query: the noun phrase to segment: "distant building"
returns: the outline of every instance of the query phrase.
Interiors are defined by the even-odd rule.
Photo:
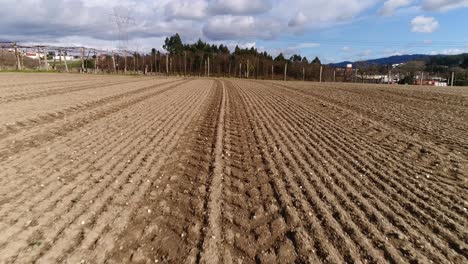
[[[44,53],[32,52],[25,52],[24,55],[25,56],[29,58],[38,60],[40,57],[40,59],[44,59],[45,58],[45,54]]]
[[[443,87],[448,86],[447,82],[445,81],[426,80],[425,80],[423,80],[422,85],[433,86],[438,86]],[[421,85],[421,80],[415,80],[414,83],[416,85]]]
[[[362,76],[362,79],[363,77],[364,81],[374,83],[386,83],[384,84],[392,83],[392,84],[397,82],[393,76],[389,79],[389,76],[387,75],[364,75],[366,76]],[[361,78],[359,75],[358,78]]]
[[[54,58],[54,60],[63,60],[67,59],[65,60],[70,61],[76,60],[75,57],[76,56],[66,55],[55,55]]]
[[[353,68],[353,65],[351,64],[347,64],[346,67],[346,75],[347,75],[351,76]]]

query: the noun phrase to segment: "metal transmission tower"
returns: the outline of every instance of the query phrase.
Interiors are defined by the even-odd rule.
[[[119,44],[118,48],[123,52],[124,56],[124,71],[126,74],[127,68],[127,52],[129,40],[129,34],[128,32],[130,24],[134,24],[134,19],[129,15],[129,11],[124,8],[113,8],[113,13],[111,16],[113,24],[114,23],[118,30]]]

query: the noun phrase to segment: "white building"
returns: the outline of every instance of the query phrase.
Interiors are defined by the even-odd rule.
[[[38,60],[40,57],[40,59],[44,59],[45,57],[44,53],[32,52],[26,52],[25,51],[24,56],[29,58]]]
[[[67,61],[71,61],[75,60],[75,57],[70,55],[55,55],[53,59],[58,61],[60,60],[64,61],[66,59]]]

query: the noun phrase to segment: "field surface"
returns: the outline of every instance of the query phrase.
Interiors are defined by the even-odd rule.
[[[0,263],[386,263],[468,263],[468,88],[457,88],[260,81],[227,79],[198,79],[52,74],[0,74]]]

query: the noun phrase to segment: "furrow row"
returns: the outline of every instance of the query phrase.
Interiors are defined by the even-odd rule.
[[[56,257],[60,258],[60,254],[65,254],[67,243],[75,243],[80,241],[69,238],[88,234],[83,228],[90,228],[89,232],[90,236],[96,235],[96,230],[92,229],[94,223],[99,221],[98,215],[102,212],[104,218],[108,220],[118,212],[126,207],[121,205],[127,199],[131,200],[140,198],[144,188],[139,190],[138,186],[144,186],[145,171],[139,172],[140,167],[147,168],[143,165],[150,166],[159,153],[154,151],[156,147],[166,149],[180,127],[180,120],[190,120],[188,111],[195,101],[200,101],[200,95],[193,94],[187,98],[187,103],[180,105],[172,103],[180,100],[181,89],[170,97],[174,101],[168,100],[166,104],[161,105],[162,110],[166,106],[166,111],[159,111],[159,118],[154,118],[154,123],[146,123],[147,127],[130,133],[135,136],[131,141],[116,153],[119,158],[108,161],[101,161],[101,170],[93,172],[92,178],[85,173],[78,174],[75,180],[83,182],[71,182],[71,184],[79,187],[71,190],[73,196],[61,199],[64,205],[54,210],[48,209],[51,215],[62,215],[60,223],[55,225],[54,231],[45,235],[48,242],[53,243],[59,240],[63,240],[63,250],[54,250],[52,256],[43,255],[50,260]],[[141,120],[152,120],[151,116],[157,109],[151,110],[152,100],[150,100],[140,110],[143,114],[135,122],[146,124]],[[86,219],[86,227],[80,227],[80,218]],[[87,201],[93,201],[89,209],[85,205]],[[119,193],[118,199],[113,199],[115,192]],[[56,211],[67,209],[65,214]],[[37,226],[42,226],[49,222],[45,221]],[[39,248],[36,253],[43,256]],[[34,257],[34,254],[27,255],[23,257]],[[105,209],[108,207],[114,207],[115,210]],[[139,148],[143,145],[148,147],[144,149]],[[131,195],[138,191],[140,195]],[[160,125],[165,128],[157,130]],[[86,187],[92,183],[93,188]],[[172,104],[176,108],[169,108]],[[73,207],[76,202],[78,208]],[[72,223],[72,228],[67,227]],[[162,119],[162,123],[156,121]],[[121,134],[121,138],[126,137]],[[165,117],[174,117],[169,119]]]
[[[316,149],[321,149],[326,148],[326,146],[330,146],[332,144],[328,143],[327,143],[320,146],[319,147],[319,148],[316,147]],[[330,138],[332,139],[343,138],[342,136],[334,136]],[[340,155],[337,155],[332,152],[332,158],[337,159],[334,157],[339,157]],[[300,126],[297,126],[293,128],[297,131],[300,130]],[[293,107],[290,105],[286,105],[287,109],[289,109]],[[327,127],[322,127],[322,131],[326,131]],[[290,116],[287,118],[295,118],[294,116]],[[317,123],[312,126],[315,127],[319,124]],[[279,102],[275,102],[274,105],[277,105],[278,103]],[[299,111],[304,112],[304,109],[299,110]],[[354,160],[354,158],[358,159],[360,157],[353,157]],[[306,120],[302,120],[298,122],[303,122]],[[306,118],[310,119],[310,115]],[[341,153],[341,156],[342,155],[346,153]],[[294,115],[297,116],[297,114]],[[309,134],[308,134],[309,136],[311,135]],[[342,148],[341,148],[339,149],[344,149]],[[298,113],[300,112],[296,112]]]
[[[122,142],[112,139],[125,137],[126,141],[133,140],[131,131],[133,130],[149,133],[154,130],[146,131],[145,122],[139,122],[142,114],[148,106],[148,102],[142,101],[143,104],[128,105],[129,109],[123,108],[108,117],[103,117],[111,124],[115,124],[111,131],[107,125],[100,125],[99,122],[93,122],[91,128],[85,128],[88,133],[84,136],[74,136],[75,132],[71,135],[67,137],[63,137],[46,147],[47,151],[42,148],[38,149],[37,158],[38,162],[32,162],[32,166],[22,166],[22,174],[18,174],[23,182],[19,183],[20,190],[14,190],[14,179],[5,187],[11,191],[6,194],[16,195],[12,197],[4,195],[6,200],[12,200],[17,196],[22,198],[18,199],[16,197],[14,202],[5,203],[0,209],[0,213],[9,217],[4,217],[6,222],[22,216],[10,213],[21,204],[31,208],[37,208],[37,203],[51,196],[66,195],[70,193],[63,188],[63,192],[57,192],[56,189],[63,185],[67,185],[70,189],[78,187],[69,183],[74,179],[76,174],[92,170],[98,170],[108,162],[114,159],[116,154],[120,149]],[[33,176],[38,174],[41,175],[41,181],[39,182],[29,178],[29,175]],[[56,152],[70,154],[66,158],[58,159]],[[160,105],[155,111],[159,111],[164,110],[164,105]],[[32,200],[30,196],[23,195],[27,193],[31,193],[36,195]],[[105,159],[103,163],[98,163],[101,154]],[[167,117],[159,116],[161,122],[165,121]],[[157,132],[163,131],[163,128],[157,128]],[[176,87],[172,85],[167,92]],[[88,140],[89,137],[94,137],[92,141]],[[148,117],[151,117],[151,113],[148,113]],[[146,99],[151,99],[151,97],[146,97]],[[110,143],[102,144],[106,141]],[[42,169],[38,171],[38,166]],[[52,169],[58,167],[62,169]],[[27,159],[27,156],[21,158]]]
[[[120,234],[110,258],[106,261],[113,263],[136,261],[163,261],[180,263],[184,262],[195,263],[200,256],[203,248],[203,235],[207,226],[206,218],[208,214],[206,210],[206,205],[209,197],[208,192],[213,171],[214,152],[216,129],[222,94],[222,89],[214,85],[209,89],[210,94],[205,103],[190,126],[186,129],[180,142],[160,172],[162,176],[154,182],[139,207],[142,211],[133,218],[131,224]]]

